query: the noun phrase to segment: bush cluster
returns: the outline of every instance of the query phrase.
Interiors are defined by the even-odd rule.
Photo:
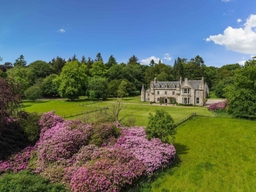
[[[208,108],[208,110],[213,111],[224,109],[225,109],[227,105],[227,101],[225,100],[226,101],[211,104],[210,105]]]
[[[65,121],[60,117],[54,115],[54,112],[43,114],[39,121],[41,131],[39,140],[34,147],[29,147],[7,161],[0,163],[1,174],[9,170],[15,172],[30,169],[53,182],[58,182],[64,184],[73,191],[80,192],[89,191],[93,192],[102,191],[121,191],[137,182],[142,176],[149,176],[155,171],[170,164],[175,157],[176,151],[173,145],[162,143],[160,139],[155,138],[147,140],[145,131],[143,127],[134,127],[130,128],[118,127],[112,124],[105,124],[94,126],[77,121]]]

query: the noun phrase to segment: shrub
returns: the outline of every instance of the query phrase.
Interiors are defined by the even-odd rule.
[[[24,111],[20,111],[18,114],[19,118],[19,123],[20,123],[23,130],[25,134],[27,139],[32,143],[30,144],[35,144],[38,139],[39,139],[40,131],[39,125],[38,122],[40,118],[40,116],[36,113],[28,113]]]
[[[225,100],[226,101],[211,104],[210,105],[208,108],[208,110],[213,111],[218,110],[225,109],[227,105],[227,101]]]
[[[100,147],[100,146],[104,145],[102,146],[112,145],[116,142],[116,138],[120,135],[120,129],[116,127],[116,125],[115,124],[105,123],[104,124],[96,125],[93,129],[93,133],[91,139],[89,143]]]
[[[73,191],[81,192],[88,191],[96,192],[99,191],[121,191],[121,189],[127,186],[132,184],[138,178],[143,175],[145,169],[142,163],[135,158],[130,152],[121,148],[101,148],[91,154],[91,162],[81,167],[76,171],[74,173],[70,184]]]
[[[175,126],[173,118],[165,111],[161,109],[162,110],[156,110],[155,116],[150,113],[149,114],[149,118],[148,125],[146,128],[146,132],[147,136],[149,139],[154,138],[158,138],[162,140],[164,142],[168,142],[168,136],[171,135],[174,139],[175,130]]]
[[[28,168],[28,164],[30,160],[32,150],[33,151],[35,151],[35,148],[33,147],[28,146],[20,152],[15,155],[14,155],[11,157],[6,161],[2,162],[0,160],[0,174],[2,174],[8,171],[14,172],[18,172],[24,170]]]
[[[156,138],[151,139],[150,141],[146,138],[146,134],[144,128],[140,127],[134,127],[136,128],[125,129],[127,130],[122,130],[122,137],[118,138],[117,142],[114,147],[121,147],[125,149],[130,151],[137,159],[143,163],[146,168],[147,174],[151,174],[155,171],[160,168],[165,167],[172,163],[172,161],[175,157],[176,153],[176,151],[173,145],[162,143],[160,139]]]
[[[89,125],[85,125],[79,121],[66,121],[57,124],[53,127],[45,131],[43,135],[41,133],[39,142],[37,143],[38,151],[38,164],[37,171],[43,170],[49,164],[57,161],[58,162],[71,158],[73,154],[74,154],[84,145],[88,144],[91,135],[91,131],[92,127]]]
[[[42,94],[42,93],[41,89],[37,86],[36,85],[34,86],[29,87],[27,90],[25,90],[24,94],[27,99],[30,100],[34,101],[41,98]]]
[[[42,192],[64,192],[68,191],[63,185],[55,183],[56,184],[51,183],[50,180],[42,178],[40,175],[35,174],[31,173],[28,171],[23,171],[15,174],[11,173],[5,174],[0,178],[0,191],[3,192],[7,192],[14,191],[19,192],[24,191],[33,192],[31,191]]]

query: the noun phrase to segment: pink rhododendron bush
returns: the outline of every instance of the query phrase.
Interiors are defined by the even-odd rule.
[[[149,176],[155,171],[171,164],[176,156],[176,150],[172,144],[162,143],[160,139],[155,138],[147,140],[145,131],[143,127],[134,127],[130,128],[124,127],[118,127],[112,124],[103,124],[97,127],[77,121],[66,121],[60,117],[54,115],[54,111],[42,115],[39,123],[41,131],[39,141],[32,147],[28,147],[5,162],[0,162],[0,174],[4,173],[9,170],[15,172],[17,172],[28,168],[53,182],[59,182],[64,184],[73,191],[78,192],[84,192],[89,191],[93,192],[102,191],[121,191],[135,183],[141,176]]]
[[[227,101],[225,100],[226,101],[211,104],[210,105],[208,108],[208,110],[213,111],[224,109],[225,109],[227,105]]]

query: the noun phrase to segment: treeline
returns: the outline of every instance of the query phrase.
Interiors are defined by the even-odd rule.
[[[234,74],[235,70],[242,68],[239,64],[235,64],[225,65],[219,68],[210,66],[206,66],[202,57],[198,56],[189,60],[182,58],[177,58],[174,62],[173,66],[162,63],[161,60],[156,64],[153,59],[148,65],[143,65],[139,63],[139,59],[134,55],[128,59],[128,63],[118,63],[112,54],[106,63],[104,60],[99,52],[94,59],[82,57],[80,60],[75,55],[67,60],[60,57],[54,58],[49,62],[38,60],[27,65],[23,55],[16,59],[13,65],[0,65],[0,77],[4,78],[9,77],[21,84],[23,96],[29,99],[34,100],[40,97],[66,97],[72,100],[77,99],[79,96],[86,95],[93,99],[105,99],[109,97],[119,97],[139,95],[143,83],[147,88],[150,82],[156,77],[160,81],[166,81],[179,80],[180,77],[191,79],[201,79],[203,76],[211,90],[215,90],[217,96],[223,97],[223,89],[228,83],[232,83],[232,78]]]

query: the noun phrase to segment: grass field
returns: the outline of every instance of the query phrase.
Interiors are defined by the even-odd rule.
[[[193,113],[210,116],[214,115],[204,107],[195,107],[191,106],[187,107],[183,106],[168,106],[156,104],[152,105],[146,102],[141,102],[139,97],[133,97],[131,98],[126,98],[122,99],[122,103],[126,106],[126,109],[121,112],[121,115],[132,114],[136,119],[136,125],[140,125],[145,126],[147,125],[148,117],[150,112],[153,113],[157,109],[162,108],[169,112],[176,122],[180,121]],[[55,110],[56,114],[65,117],[72,115],[74,116],[66,119],[76,119],[82,117],[76,114],[107,106],[111,107],[116,101],[116,99],[108,99],[107,101],[99,102],[94,102],[86,100],[80,100],[72,102],[65,100],[42,100],[34,102],[26,102],[28,101],[23,102],[24,109],[29,112],[35,112],[42,113],[50,111]]]
[[[220,118],[196,117],[189,121],[178,127],[175,144],[180,161],[176,166],[167,170],[160,174],[156,181],[152,183],[153,191],[158,192],[167,191],[184,192],[206,192],[235,191],[248,192],[256,190],[256,143],[256,122],[236,119]]]
[[[215,116],[204,107],[165,106],[157,104],[151,105],[145,102],[141,102],[139,97],[126,98],[121,101],[128,107],[123,111],[123,115],[131,113],[136,117],[136,125],[147,125],[149,112],[153,112],[157,109],[162,108],[171,114],[176,123],[185,118],[194,112],[200,115],[205,115],[210,117],[195,117],[177,128],[176,140],[174,144],[180,161],[173,167],[162,172],[152,184],[151,182],[152,191],[159,192],[166,192],[170,191],[181,192],[194,192],[245,191],[255,191],[256,187],[256,165],[255,161],[256,157],[256,121],[250,121],[238,119],[226,118],[211,118]],[[25,111],[42,113],[48,111],[55,110],[57,115],[66,116],[87,111],[101,107],[110,106],[114,104],[117,99],[109,99],[108,101],[100,102],[93,102],[86,100],[82,100],[74,102],[70,102],[65,100],[49,100],[33,102],[23,102]],[[81,116],[74,116],[73,119],[79,118]]]

